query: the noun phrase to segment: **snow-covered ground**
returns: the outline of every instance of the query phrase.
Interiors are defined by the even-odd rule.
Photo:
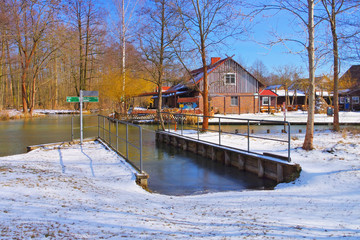
[[[231,115],[233,114],[223,115],[217,114],[216,117],[237,118],[251,119],[264,120],[269,120],[284,121],[284,112],[279,112],[281,113],[276,113],[272,114],[264,113],[249,114]],[[298,111],[286,112],[286,121],[293,123],[301,123],[306,124],[307,120],[307,112],[306,112],[300,110]],[[360,112],[339,112],[339,119],[340,123],[360,123]],[[315,123],[333,123],[333,117],[326,114],[316,114],[314,119]],[[210,122],[213,121],[217,122],[219,119],[214,118],[209,120]],[[232,122],[231,118],[226,120],[221,120],[224,122]]]
[[[102,238],[113,239],[259,239],[360,239],[360,137],[358,133],[343,133],[321,132],[315,134],[315,150],[307,152],[299,148],[304,140],[302,135],[292,142],[292,160],[300,164],[303,170],[299,179],[294,182],[279,184],[275,190],[260,191],[224,192],[190,196],[168,196],[146,192],[134,183],[134,170],[119,157],[98,143],[87,143],[81,147],[77,145],[65,148],[38,150],[25,154],[4,157],[0,157],[0,215],[1,239],[98,239]]]

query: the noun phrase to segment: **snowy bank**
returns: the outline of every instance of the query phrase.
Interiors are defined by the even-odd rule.
[[[304,137],[300,135],[293,143],[292,157],[294,162],[299,163],[303,170],[299,179],[292,183],[278,185],[274,191],[259,191],[225,192],[191,196],[168,196],[148,193],[135,184],[134,170],[121,158],[97,143],[88,143],[81,147],[77,145],[62,149],[38,150],[25,154],[4,157],[0,157],[0,184],[2,192],[0,199],[0,221],[2,239],[14,238],[97,239],[102,238],[117,239],[121,238],[130,239],[297,239],[360,239],[360,140],[359,135],[323,132],[315,134],[316,151],[307,152],[299,148]]]
[[[215,115],[215,117],[237,118],[250,119],[263,120],[267,120],[284,121],[284,113],[283,112],[279,113],[270,114],[266,113],[246,114],[237,115],[237,114],[220,115],[220,114]],[[293,124],[306,124],[307,120],[307,111],[300,111],[286,112],[286,120]],[[356,123],[360,124],[360,112],[339,112],[339,120],[340,124],[345,124]],[[327,116],[327,114],[315,114],[314,120],[315,124],[333,123],[333,116]],[[216,122],[219,120],[215,118],[209,120],[209,122]],[[232,122],[231,118],[230,119],[222,120],[222,122]]]

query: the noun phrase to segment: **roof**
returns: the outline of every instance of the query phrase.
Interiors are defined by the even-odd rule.
[[[272,90],[279,89],[283,86],[280,84],[278,85],[271,85],[266,87],[265,90]]]
[[[271,90],[265,89],[260,92],[260,96],[279,96]]]
[[[158,89],[157,87],[155,92],[148,92],[142,93],[138,95],[139,97],[150,96],[158,95]],[[162,90],[163,93],[170,89],[170,87],[164,86],[163,85]]]
[[[352,79],[356,80],[356,85],[359,86],[360,86],[360,65],[352,65],[341,77],[340,79],[350,76],[349,77]]]
[[[171,88],[167,86],[163,86],[162,88],[162,92],[166,91]]]
[[[213,64],[208,65],[207,68],[207,73],[210,74],[212,72],[227,61],[228,60],[232,58],[230,57],[228,57],[224,59],[218,61]],[[191,74],[195,83],[197,83],[203,79],[203,67],[191,71]],[[192,79],[189,80],[192,81]]]
[[[360,95],[360,87],[356,87],[358,88],[350,89],[339,90],[339,95],[346,96],[356,95]]]
[[[207,66],[207,73],[210,74],[215,70],[226,62],[230,60],[234,61],[237,64],[248,74],[258,81],[261,85],[265,86],[265,84],[259,80],[249,72],[240,64],[233,60],[232,57],[229,57],[225,58]],[[193,78],[189,80],[189,82],[193,82],[194,80],[197,85],[203,78],[203,67],[190,71]]]
[[[277,90],[276,92],[278,96],[282,96],[280,97],[286,96],[286,91],[284,90]],[[305,93],[299,90],[296,91],[296,96],[305,96]],[[293,90],[288,90],[288,91],[287,95],[290,96],[295,96],[295,91]]]

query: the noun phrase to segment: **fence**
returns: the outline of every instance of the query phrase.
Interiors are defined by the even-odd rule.
[[[119,120],[102,115],[98,115],[98,137],[104,141],[121,155],[137,170],[141,173],[143,172],[143,167],[142,154],[143,150],[142,143],[142,127],[131,123]],[[136,162],[140,163],[137,167]],[[135,149],[135,151],[132,150]]]
[[[97,123],[97,121],[95,121],[98,115],[83,115],[84,122],[83,127],[84,131],[86,129],[85,133],[87,137],[92,137],[96,136],[96,129],[98,128]],[[74,116],[73,114],[71,117],[71,141],[74,141],[74,139],[79,138],[80,138],[80,124],[79,126],[80,119],[79,121],[80,116],[78,115]],[[74,131],[75,130],[77,130],[75,129],[79,129],[79,131],[76,135]],[[73,120],[76,119],[76,121]]]
[[[264,155],[272,155],[281,159],[285,159],[289,162],[291,161],[290,152],[291,139],[290,132],[291,128],[290,123],[286,121],[264,120],[259,120],[238,118],[220,117],[206,116],[211,121],[211,125],[207,131],[208,134],[202,134],[202,121],[205,116],[186,114],[174,114],[165,112],[161,112],[166,127],[165,131],[171,132],[182,136],[207,142],[219,145],[238,149],[257,154],[260,152],[255,152],[251,147],[251,139],[260,139],[273,142],[285,143],[286,149],[285,148],[286,156],[277,155],[266,152],[261,153]],[[268,137],[265,135],[255,134],[253,130],[253,126],[259,126],[262,125],[284,125],[284,129],[282,131],[286,136],[281,138]],[[235,123],[244,126],[243,130],[236,129],[233,131],[227,131],[223,129],[222,123],[226,123],[224,122],[233,124]],[[243,145],[245,139],[246,148],[241,147],[242,143]],[[237,140],[239,144],[235,145],[234,144]],[[224,138],[225,134],[226,135],[231,137]],[[280,143],[277,147],[281,149]],[[239,136],[243,138],[241,142]]]

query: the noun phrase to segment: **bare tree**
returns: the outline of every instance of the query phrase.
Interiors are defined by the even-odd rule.
[[[94,0],[70,0],[68,6],[68,17],[69,15],[71,29],[74,35],[74,38],[69,40],[68,46],[70,46],[72,50],[78,54],[77,61],[71,60],[72,64],[76,68],[71,72],[74,80],[76,92],[79,96],[80,90],[85,90],[91,78],[91,74],[93,71],[92,65],[96,55],[100,53],[99,47],[104,36],[103,27],[103,21],[101,9],[96,5]]]
[[[334,96],[333,95],[334,110],[333,127],[334,131],[340,131],[339,120],[339,103],[338,99],[339,81],[339,38],[337,30],[338,24],[338,17],[343,13],[345,13],[360,6],[360,3],[357,1],[333,0],[321,0],[322,3],[326,12],[326,19],[329,23],[331,29],[332,43],[333,67],[334,86],[333,90]],[[357,34],[352,33],[349,35],[345,38]]]
[[[115,33],[116,31],[116,36],[121,44],[121,65],[118,67],[121,69],[122,87],[122,92],[121,103],[120,107],[122,112],[125,113],[126,111],[126,100],[127,102],[126,89],[126,48],[127,43],[131,38],[131,32],[132,24],[137,25],[137,24],[133,22],[133,17],[138,4],[140,0],[130,1],[131,0],[124,1],[126,0],[113,0],[115,6],[116,12],[116,16],[118,19],[114,27]]]
[[[285,66],[280,66],[275,68],[278,78],[276,82],[278,84],[280,84],[284,86],[285,94],[285,102],[286,106],[288,105],[292,105],[294,102],[295,96],[292,97],[293,101],[291,104],[290,100],[289,91],[289,87],[295,83],[299,79],[300,69],[297,67],[293,65],[283,65]],[[295,90],[294,94],[295,92],[296,94],[296,88]]]
[[[148,2],[147,6],[142,9],[141,13],[141,17],[144,21],[139,33],[138,38],[142,52],[146,62],[143,67],[148,74],[149,78],[145,78],[156,85],[158,90],[158,99],[157,112],[163,131],[165,128],[161,114],[162,108],[162,88],[166,80],[171,76],[174,76],[171,73],[175,66],[174,59],[176,56],[172,50],[172,45],[175,40],[180,34],[183,31],[174,27],[178,19],[176,10],[169,3],[169,1],[163,0],[153,0]]]
[[[21,78],[22,100],[24,114],[28,114],[28,107],[30,107],[30,114],[32,114],[33,104],[34,106],[35,91],[36,87],[35,86],[36,81],[33,79],[29,82],[29,76],[31,64],[32,64],[37,50],[45,38],[49,28],[54,21],[53,15],[56,13],[56,2],[48,0],[36,1],[32,0],[20,1],[15,0],[9,3],[9,7],[11,12],[11,21],[10,31],[17,47],[19,50],[19,54],[21,62],[21,71],[22,69]]]
[[[250,69],[250,71],[255,78],[260,81],[264,83],[269,84],[268,79],[268,77],[269,73],[267,68],[264,63],[260,60],[257,59],[252,65]]]
[[[292,15],[299,23],[299,27],[304,27],[304,31],[306,38],[302,40],[300,39],[277,37],[279,38],[273,44],[279,43],[294,42],[301,44],[305,48],[307,53],[307,57],[309,80],[309,101],[308,114],[305,138],[303,145],[303,149],[308,150],[313,149],[314,122],[315,106],[315,70],[316,66],[315,51],[315,28],[320,22],[314,23],[314,12],[315,6],[317,1],[313,0],[301,0],[297,1],[287,0],[275,0],[273,4],[268,4],[268,2],[264,2],[262,6],[258,9],[265,10],[286,11]]]
[[[197,86],[203,99],[203,112],[204,116],[210,116],[209,115],[208,79],[208,55],[212,47],[217,45],[223,43],[226,38],[233,37],[242,32],[241,26],[241,22],[237,21],[239,16],[239,12],[236,8],[240,4],[236,1],[226,0],[193,0],[189,1],[185,0],[177,0],[176,3],[182,27],[190,40],[190,42],[187,46],[188,51],[193,51],[201,60],[201,64],[203,71],[202,81],[199,86]],[[203,131],[208,129],[208,118],[204,117],[202,127]],[[188,70],[188,67],[185,67],[189,73],[191,80],[192,78],[191,71]],[[185,61],[180,61],[185,65]]]

